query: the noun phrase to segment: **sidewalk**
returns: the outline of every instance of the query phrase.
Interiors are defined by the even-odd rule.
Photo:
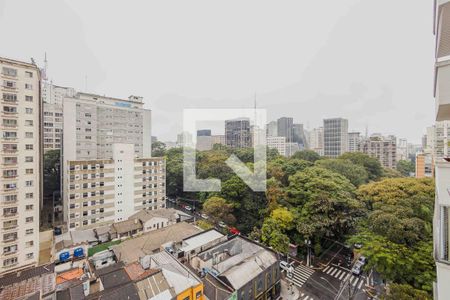
[[[282,279],[281,282],[281,296],[283,300],[295,300],[299,299],[300,295],[300,293],[296,286],[294,285],[293,284],[291,290],[289,287],[289,282],[285,281],[287,280]]]

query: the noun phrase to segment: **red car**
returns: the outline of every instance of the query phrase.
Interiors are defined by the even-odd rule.
[[[237,228],[233,227],[229,227],[229,232],[234,235],[239,235],[241,234],[239,230]]]

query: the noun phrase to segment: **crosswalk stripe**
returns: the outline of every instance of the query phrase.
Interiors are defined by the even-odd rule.
[[[294,269],[292,278],[289,278],[289,280],[299,287],[302,287],[303,285],[309,278],[314,272],[314,270],[302,265],[299,265]]]
[[[310,299],[309,298],[309,296],[307,296],[303,299],[306,300]]]
[[[327,266],[323,271],[324,272],[326,272],[330,267],[331,266]]]
[[[341,277],[340,275],[339,280],[343,280],[341,279],[347,274],[344,272],[342,272]]]
[[[343,270],[338,270],[338,272],[333,276],[336,278],[338,278],[342,271]]]
[[[361,280],[358,286],[358,289],[361,289],[362,285],[364,281],[365,280]]]
[[[326,274],[330,274],[334,269],[332,266],[326,273]]]
[[[334,274],[339,270],[337,269],[333,270],[333,272],[329,275],[334,276]]]

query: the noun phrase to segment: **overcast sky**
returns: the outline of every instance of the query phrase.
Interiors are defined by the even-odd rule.
[[[154,1],[70,0],[0,0],[1,56],[28,60],[31,56],[41,65],[46,51],[49,63],[48,74],[55,84],[70,86],[82,91],[86,89],[85,79],[87,75],[87,91],[117,97],[127,97],[132,94],[143,96],[147,107],[153,110],[153,134],[162,140],[175,140],[176,134],[182,130],[182,108],[253,107],[253,99],[256,92],[258,108],[268,108],[268,120],[291,115],[296,122],[305,124],[307,128],[321,126],[323,117],[348,117],[350,129],[364,132],[367,124],[370,133],[378,132],[397,135],[418,143],[427,126],[433,123],[434,101],[432,96],[434,48],[432,29],[433,1],[390,0],[252,1],[238,0],[216,1],[206,0]]]

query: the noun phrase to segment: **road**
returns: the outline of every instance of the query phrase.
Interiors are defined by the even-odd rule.
[[[295,266],[292,278],[290,279],[300,292],[300,299],[305,300],[314,300],[318,299],[331,300],[335,299],[344,300],[350,299],[349,294],[353,299],[360,300],[366,300],[371,299],[366,292],[368,286],[373,284],[373,277],[363,273],[359,276],[353,275],[349,269],[344,265],[345,257],[342,253],[343,246],[332,245],[316,264],[321,267],[311,268],[298,263],[293,266]]]

